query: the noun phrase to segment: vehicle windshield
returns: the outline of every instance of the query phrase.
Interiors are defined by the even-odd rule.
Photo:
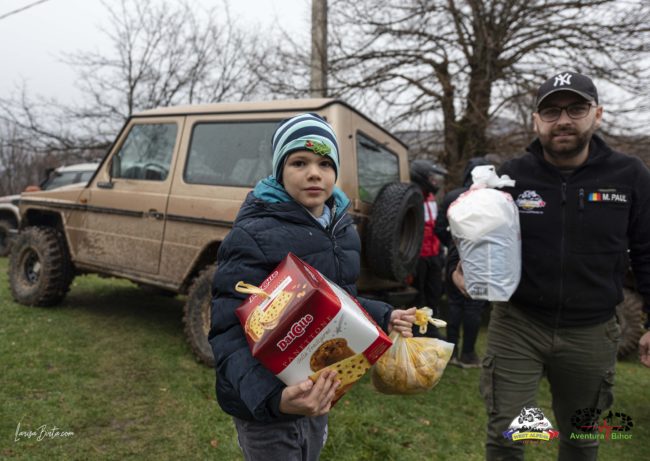
[[[63,171],[65,172],[52,171],[49,176],[41,185],[41,189],[45,190],[49,190],[76,183],[86,183],[92,176],[95,170],[79,170],[77,171]]]

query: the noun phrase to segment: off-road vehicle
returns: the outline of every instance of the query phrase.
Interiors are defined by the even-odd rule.
[[[401,304],[415,291],[402,283],[418,259],[423,227],[422,197],[418,188],[410,184],[407,147],[383,128],[343,102],[329,99],[315,99],[254,103],[220,104],[170,107],[146,111],[133,116],[126,122],[89,184],[58,190],[24,193],[20,200],[21,230],[12,251],[9,270],[12,296],[20,303],[33,306],[50,306],[61,302],[76,274],[93,273],[125,278],[140,284],[173,293],[187,294],[184,310],[185,331],[192,348],[203,362],[210,364],[214,360],[207,340],[210,312],[211,288],[218,248],[230,229],[244,198],[257,181],[271,173],[271,137],[279,122],[298,113],[315,112],[326,118],[336,131],[341,151],[338,184],[351,199],[350,211],[362,240],[364,259],[359,286],[360,291],[386,297],[395,304]]]
[[[30,186],[29,189],[34,190],[49,190],[77,183],[86,183],[91,178],[99,163],[84,163],[55,168],[51,169],[46,172],[45,179],[41,182],[39,186]],[[20,222],[20,216],[18,206],[20,195],[13,195],[0,197],[0,256],[7,256],[10,251],[13,238],[17,232]]]

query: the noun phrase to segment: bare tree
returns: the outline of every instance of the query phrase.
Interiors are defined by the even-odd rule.
[[[23,155],[22,142],[15,126],[5,122],[0,124],[0,178],[3,178],[0,182],[0,195],[8,195],[17,190],[17,177],[19,176],[20,160]]]
[[[333,91],[346,95],[371,92],[373,97],[394,111],[393,121],[423,118],[441,124],[444,135],[444,164],[457,169],[472,155],[499,147],[490,145],[487,135],[488,122],[499,114],[513,115],[518,105],[532,106],[534,88],[556,71],[566,69],[580,70],[598,79],[602,89],[616,87],[621,99],[637,97],[645,92],[650,71],[647,58],[650,51],[650,4],[643,0],[614,1],[601,0],[339,0],[332,49]]]
[[[30,142],[30,136],[27,131],[5,120],[0,120],[0,196],[18,193],[24,190],[26,186],[38,184],[42,180],[45,171],[55,160],[52,155],[42,155],[36,152]]]
[[[88,151],[101,150],[108,146],[108,140],[97,137],[95,132],[84,128],[83,120],[76,120],[77,114],[74,110],[51,98],[31,98],[24,85],[19,94],[10,99],[0,99],[0,121],[18,130],[21,134],[22,145],[28,147],[29,151],[35,154],[52,153],[64,154],[69,157],[71,161],[84,161],[94,157],[86,155]]]
[[[261,45],[256,38],[243,33],[231,20],[226,3],[222,2],[220,10],[201,11],[187,3],[120,0],[119,4],[104,2],[110,18],[110,26],[104,31],[113,45],[113,52],[79,52],[69,56],[67,61],[78,69],[83,90],[91,99],[86,111],[80,114],[84,117],[111,119],[122,122],[135,111],[155,107],[183,103],[217,102],[227,100],[243,100],[253,95],[258,83],[251,76],[247,56]]]
[[[110,20],[104,31],[112,47],[98,51],[79,51],[65,56],[65,61],[76,68],[83,97],[81,102],[74,105],[52,100],[35,100],[27,97],[25,92],[8,100],[0,100],[0,117],[30,132],[41,145],[40,150],[71,152],[79,156],[91,149],[106,147],[121,125],[134,112],[150,108],[169,105],[242,100],[254,98],[258,93],[258,80],[251,70],[251,56],[263,55],[267,43],[262,43],[257,36],[245,33],[230,17],[226,1],[222,0],[218,8],[205,11],[187,3],[145,0],[121,0],[117,2],[103,2]]]
[[[506,118],[517,125],[517,141],[509,149],[530,135],[530,117],[536,87],[555,72],[567,69],[582,71],[597,80],[608,114],[613,107],[618,108],[614,118],[606,117],[606,132],[636,132],[649,121],[648,82],[650,75],[650,3],[644,0],[332,0],[329,6],[329,95],[342,97],[374,114],[390,126],[441,133],[444,140],[441,160],[457,175],[467,159],[474,154],[504,149],[503,132],[490,133],[490,127],[496,118]],[[306,85],[302,78],[287,79],[272,70],[284,63],[283,74],[299,75],[299,66],[309,62],[305,50],[296,43],[285,39],[286,50],[264,72],[269,85],[275,92],[304,95]],[[286,71],[290,65],[297,66],[293,71]],[[645,111],[645,119],[638,118]]]

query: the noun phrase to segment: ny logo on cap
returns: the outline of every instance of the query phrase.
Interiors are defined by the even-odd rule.
[[[560,86],[567,85],[571,85],[571,80],[572,74],[568,73],[564,73],[566,74],[558,74],[555,78],[553,86],[555,87]]]

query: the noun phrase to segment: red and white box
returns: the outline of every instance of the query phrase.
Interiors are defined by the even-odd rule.
[[[253,355],[287,385],[292,385],[311,377],[319,370],[350,357],[363,355],[371,365],[393,344],[388,337],[352,296],[293,254],[289,254],[258,288],[267,294],[251,294],[243,304],[237,308],[236,313],[245,331]]]

